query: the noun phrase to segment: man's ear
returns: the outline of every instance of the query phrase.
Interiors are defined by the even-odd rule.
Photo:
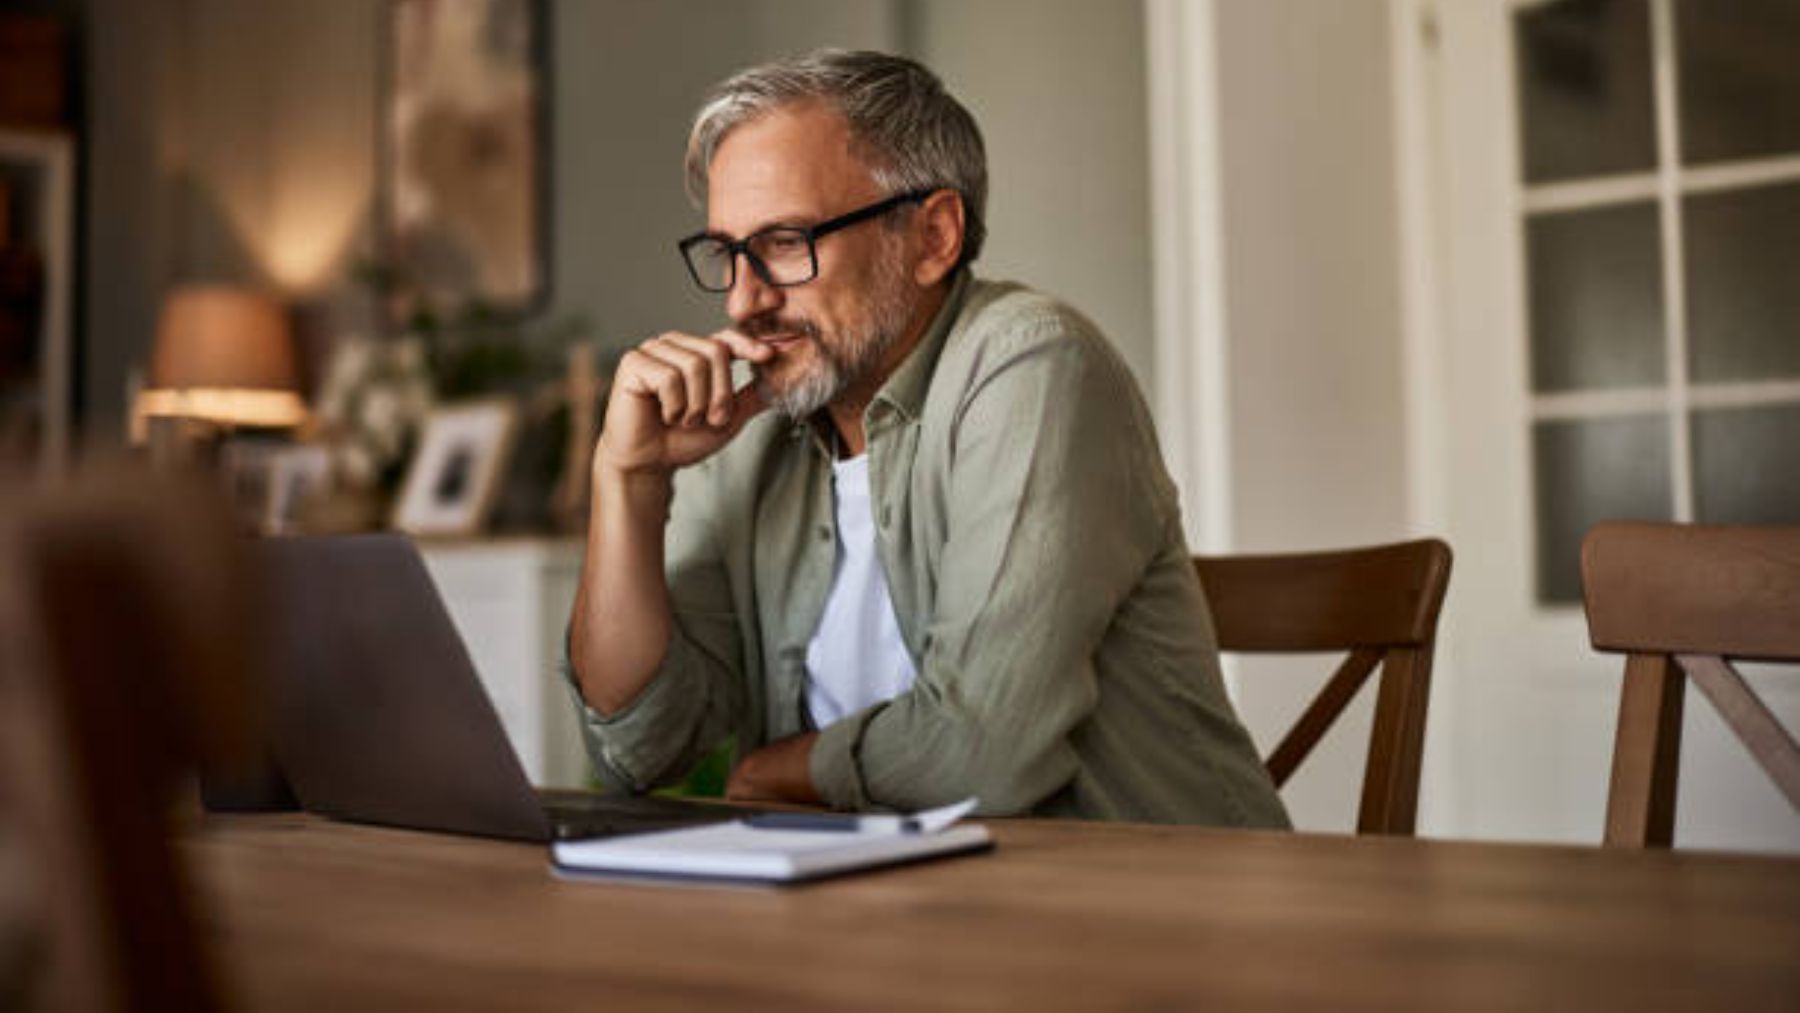
[[[922,242],[921,256],[914,268],[914,281],[921,287],[929,287],[936,284],[953,271],[961,257],[965,233],[965,214],[962,195],[955,190],[939,189],[925,199],[916,213],[917,225]]]

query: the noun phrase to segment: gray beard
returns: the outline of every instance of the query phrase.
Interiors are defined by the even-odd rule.
[[[801,421],[809,418],[834,400],[853,382],[846,376],[847,364],[837,353],[813,337],[814,346],[821,355],[816,368],[795,382],[777,390],[765,377],[759,375],[757,381],[761,394],[770,406],[792,421]]]
[[[814,369],[778,390],[760,373],[756,380],[760,392],[769,405],[793,422],[808,420],[856,384],[871,377],[880,367],[886,355],[903,336],[915,305],[897,262],[890,261],[892,268],[883,270],[876,280],[866,326],[858,331],[841,333],[835,342],[826,343],[816,325],[806,321],[802,328],[819,355]]]

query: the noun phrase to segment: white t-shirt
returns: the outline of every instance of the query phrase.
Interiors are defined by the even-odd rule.
[[[876,703],[890,699],[911,688],[917,672],[901,636],[876,543],[869,487],[867,454],[855,458],[833,462],[837,545],[833,581],[822,616],[806,651],[807,701],[815,726],[822,728]]]

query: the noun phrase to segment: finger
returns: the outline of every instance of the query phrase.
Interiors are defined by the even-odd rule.
[[[686,387],[679,370],[658,353],[653,339],[639,346],[626,360],[631,365],[630,380],[644,393],[658,400],[659,416],[665,426],[672,426],[686,409]]]
[[[704,358],[709,366],[711,382],[707,407],[707,422],[714,426],[725,426],[731,419],[732,380],[731,369],[732,356],[728,348],[719,341],[682,335],[671,339]]]
[[[776,350],[764,343],[748,337],[736,330],[728,328],[716,332],[712,337],[730,350],[735,357],[759,364],[766,363],[777,355]]]
[[[614,385],[633,395],[654,398],[658,397],[658,390],[666,365],[640,347],[626,352],[620,361]]]
[[[682,425],[690,428],[701,424],[712,403],[711,391],[713,380],[712,369],[705,356],[682,345],[678,338],[667,337],[659,340],[654,349],[655,354],[680,371],[685,388],[684,409],[679,420]]]

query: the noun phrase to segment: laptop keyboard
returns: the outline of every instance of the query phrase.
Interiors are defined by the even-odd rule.
[[[542,794],[541,799],[557,839],[591,838],[678,828],[734,820],[761,811],[754,808],[697,800],[650,796],[611,796],[588,793],[556,792]]]

